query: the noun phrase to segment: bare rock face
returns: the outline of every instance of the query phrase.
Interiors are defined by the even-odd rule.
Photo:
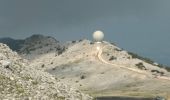
[[[35,68],[31,66],[26,62],[28,61],[24,60],[20,57],[16,53],[11,50],[4,44],[0,43],[0,99],[9,99],[28,100],[67,100],[89,100],[93,99],[89,96],[84,94],[78,90],[67,85],[61,82],[59,82],[60,80],[45,72],[39,70],[33,69]]]

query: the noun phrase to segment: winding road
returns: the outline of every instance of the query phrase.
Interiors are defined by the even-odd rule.
[[[118,67],[129,70],[142,75],[149,77],[154,77],[158,79],[166,80],[170,81],[170,77],[162,76],[156,76],[156,77],[149,73],[148,72],[133,68],[131,68],[121,65],[111,63],[102,58],[102,56],[101,56],[103,52],[103,49],[107,47],[108,46],[113,46],[111,45],[106,45],[101,48],[100,47],[102,46],[97,46],[98,53],[97,54],[98,59],[102,62],[109,65],[116,67]]]

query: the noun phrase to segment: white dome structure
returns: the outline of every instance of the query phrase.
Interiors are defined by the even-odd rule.
[[[101,31],[95,31],[93,34],[93,38],[95,41],[96,42],[102,42],[104,37],[104,33]]]

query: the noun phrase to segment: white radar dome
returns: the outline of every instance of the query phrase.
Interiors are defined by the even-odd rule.
[[[93,39],[97,42],[102,42],[104,37],[104,33],[101,31],[95,31],[93,34]]]

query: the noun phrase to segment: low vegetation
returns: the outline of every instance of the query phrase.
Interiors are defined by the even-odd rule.
[[[152,73],[161,74],[159,75],[164,75],[164,72],[163,72],[156,70],[151,70]]]
[[[93,45],[94,43],[95,42],[90,42],[90,45]]]
[[[109,61],[116,60],[117,58],[113,56],[112,55],[109,59]]]
[[[141,63],[136,64],[137,67],[142,70],[147,70],[145,66],[144,67],[143,63],[139,62]]]
[[[43,64],[40,66],[43,68],[46,66]]]
[[[155,62],[151,60],[151,59],[140,56],[137,54],[130,52],[127,53],[129,54],[133,57],[131,58],[137,58],[142,60],[148,63],[153,65],[154,63]]]
[[[79,78],[84,79],[85,79],[85,75],[83,75]]]
[[[155,62],[150,59],[145,57],[140,56],[137,54],[130,52],[127,53],[129,54],[133,57],[131,58],[137,58],[142,60],[152,65],[156,65],[154,63]],[[165,68],[169,73],[170,71],[170,67],[160,64],[157,65],[157,66],[161,68]]]
[[[76,43],[76,41],[72,41],[72,43]]]
[[[122,51],[122,49],[116,48],[113,49],[116,51]]]

